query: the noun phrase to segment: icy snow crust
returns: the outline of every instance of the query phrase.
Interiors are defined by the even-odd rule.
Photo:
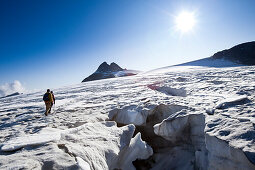
[[[241,66],[220,68],[192,66],[176,66],[130,77],[122,77],[114,79],[99,80],[57,89],[54,89],[56,100],[56,107],[53,107],[53,114],[47,117],[44,116],[44,104],[42,100],[43,91],[0,99],[0,117],[1,121],[0,128],[0,169],[125,169],[141,168],[150,169],[255,169],[255,106],[254,102],[255,92],[255,67]]]

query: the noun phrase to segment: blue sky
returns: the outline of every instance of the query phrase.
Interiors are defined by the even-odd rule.
[[[77,0],[35,0],[1,0],[0,5],[0,85],[18,80],[28,89],[39,89],[54,88],[79,83],[86,77],[95,71],[102,62],[115,62],[122,67],[144,71],[212,56],[216,52],[244,42],[255,41],[255,1],[251,0],[196,0],[192,1],[184,0],[173,1],[169,0]],[[195,13],[196,23],[190,32],[182,34],[175,29],[175,17],[182,11],[191,11]]]

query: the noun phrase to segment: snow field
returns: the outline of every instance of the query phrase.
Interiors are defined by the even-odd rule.
[[[0,127],[1,131],[0,138],[1,145],[0,158],[0,169],[7,169],[14,168],[21,169],[83,169],[133,169],[137,168],[158,169],[166,168],[171,169],[254,169],[254,162],[255,149],[254,138],[255,134],[254,125],[255,109],[254,105],[255,89],[254,67],[239,67],[217,68],[181,66],[182,69],[171,68],[134,76],[88,82],[58,89],[53,89],[56,97],[56,106],[54,115],[47,117],[43,116],[44,106],[42,99],[43,91],[0,99],[0,118],[1,122]],[[117,125],[113,122],[108,120],[116,121]]]

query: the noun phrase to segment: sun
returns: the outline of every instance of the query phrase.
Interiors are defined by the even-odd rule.
[[[188,32],[192,30],[196,23],[196,20],[194,12],[182,11],[184,12],[179,13],[175,18],[175,25],[176,29],[182,33],[184,33]]]

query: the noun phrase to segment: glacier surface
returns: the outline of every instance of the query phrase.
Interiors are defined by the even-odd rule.
[[[0,99],[0,143],[0,169],[145,169],[255,169],[255,81],[255,67],[249,66],[221,67],[223,68],[192,66],[177,66],[164,68],[130,77],[121,77],[113,79],[99,80],[55,89],[56,105],[52,114],[47,117],[44,116],[44,104],[42,100],[43,91],[34,92]]]

